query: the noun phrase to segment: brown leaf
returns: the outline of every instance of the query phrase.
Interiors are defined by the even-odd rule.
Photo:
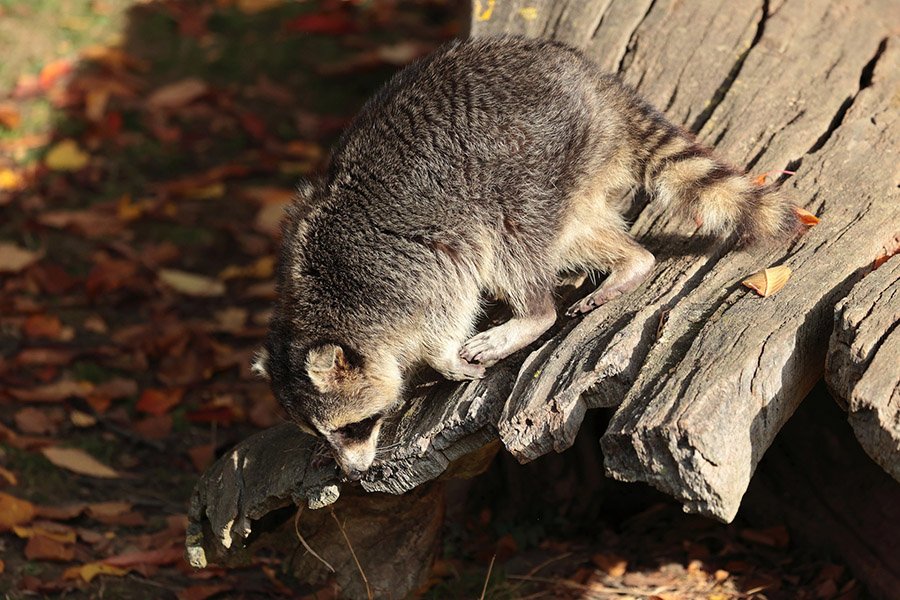
[[[789,279],[792,273],[791,269],[784,265],[769,268],[759,271],[741,282],[744,286],[754,290],[762,297],[767,297],[776,293],[783,288]]]
[[[34,517],[36,512],[34,505],[30,502],[2,492],[0,492],[0,531],[7,531],[15,526],[29,523]]]
[[[152,416],[133,422],[132,429],[142,437],[153,440],[159,440],[165,438],[172,433],[173,423],[172,415],[165,414],[160,416]]]
[[[4,242],[0,242],[0,273],[17,273],[34,263],[41,258],[41,253],[29,251],[14,244]]]
[[[184,394],[184,390],[180,388],[171,388],[167,389],[148,389],[144,390],[135,407],[138,410],[155,416],[159,416],[165,414],[180,402]]]
[[[253,263],[245,266],[229,265],[219,273],[219,279],[226,281],[232,279],[241,278],[270,279],[274,273],[275,261],[275,256],[263,256]]]
[[[113,400],[134,396],[138,394],[138,386],[135,380],[117,377],[95,386],[91,393],[91,397],[96,398],[103,398]]]
[[[16,412],[14,416],[15,422],[19,430],[26,434],[45,435],[51,435],[58,432],[58,428],[57,423],[52,420],[45,411],[32,407],[25,407]]]
[[[80,381],[63,380],[54,383],[41,386],[37,386],[25,389],[12,389],[8,390],[9,394],[19,400],[27,402],[59,402],[70,397],[85,397],[93,390],[94,386],[90,382]]]
[[[52,463],[57,466],[82,475],[100,478],[116,478],[120,477],[119,473],[96,459],[84,451],[76,448],[48,447],[40,452]]]
[[[58,506],[36,506],[36,514],[42,518],[54,520],[68,520],[73,519],[81,515],[86,508],[86,504],[82,503],[69,504]]]
[[[152,110],[172,109],[179,108],[188,104],[208,92],[208,87],[206,83],[196,78],[188,78],[162,87],[156,90],[146,101],[146,106]]]
[[[220,281],[201,275],[173,269],[161,269],[158,274],[158,278],[178,292],[186,295],[200,297],[211,297],[224,295],[226,289],[224,284]]]
[[[74,559],[74,546],[40,535],[36,535],[29,538],[24,551],[26,558],[30,560],[46,560],[67,562]]]
[[[93,503],[88,505],[86,511],[88,516],[102,523],[110,525],[137,526],[145,525],[146,521],[141,513],[133,511],[133,505],[129,503],[112,501],[112,502]]]
[[[74,330],[70,327],[64,327],[60,319],[56,315],[38,314],[28,316],[23,325],[23,331],[27,337],[34,338],[46,338],[61,341],[71,341],[74,337]]]
[[[154,550],[131,552],[103,559],[102,563],[106,565],[127,568],[146,565],[164,565],[176,563],[182,560],[184,550],[182,546],[178,545],[173,547]]]

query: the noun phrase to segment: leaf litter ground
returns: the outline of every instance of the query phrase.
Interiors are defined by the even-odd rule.
[[[369,94],[395,70],[457,34],[462,13],[450,0],[379,2],[256,0],[210,0],[194,2],[83,0],[0,1],[0,34],[6,59],[0,67],[0,515],[0,592],[11,598],[38,596],[205,599],[213,596],[331,598],[334,590],[312,590],[283,572],[280,557],[262,556],[245,568],[192,571],[182,559],[186,501],[199,472],[236,441],[283,419],[265,384],[252,378],[248,365],[268,320],[279,217],[297,179],[322,168],[329,144]],[[477,500],[445,532],[445,550],[423,595],[436,598],[477,597],[485,585],[490,598],[559,597],[853,597],[859,589],[839,565],[790,558],[785,531],[730,528],[678,515],[671,504],[655,505],[615,526],[599,522],[578,534],[571,523],[548,527]]]

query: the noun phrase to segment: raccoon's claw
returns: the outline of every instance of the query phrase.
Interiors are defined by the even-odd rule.
[[[590,312],[596,308],[622,294],[622,292],[617,290],[598,290],[571,306],[565,313],[567,317],[573,317]]]

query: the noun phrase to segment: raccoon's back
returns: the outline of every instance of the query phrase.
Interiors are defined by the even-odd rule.
[[[412,229],[453,224],[465,229],[475,224],[472,219],[493,220],[499,213],[553,222],[559,217],[560,200],[578,179],[586,144],[590,143],[594,94],[598,83],[596,70],[575,51],[553,42],[512,38],[455,41],[396,75],[361,111],[335,148],[328,178],[331,185],[356,191],[362,208],[376,221]]]

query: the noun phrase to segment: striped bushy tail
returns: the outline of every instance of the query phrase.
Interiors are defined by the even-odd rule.
[[[736,231],[744,242],[771,240],[789,237],[798,231],[800,223],[793,206],[775,185],[759,185],[743,172],[715,158],[709,149],[696,143],[688,133],[666,122],[647,142],[644,165],[644,186],[656,199],[693,217],[701,226],[701,231],[725,237]]]

